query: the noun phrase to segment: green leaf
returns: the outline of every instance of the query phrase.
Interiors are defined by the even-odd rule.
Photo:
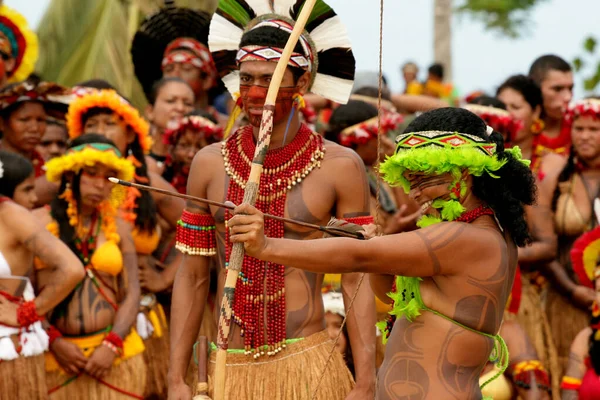
[[[593,54],[595,50],[597,43],[596,39],[595,38],[590,36],[590,37],[587,38],[584,43],[584,48],[588,53]]]
[[[585,65],[583,61],[579,56],[572,61],[575,72],[579,72],[583,67]]]

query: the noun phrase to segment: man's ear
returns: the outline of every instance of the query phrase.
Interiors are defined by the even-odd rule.
[[[298,80],[297,84],[298,92],[303,95],[307,93],[308,92],[311,81],[311,76],[310,72],[307,72],[301,76]]]

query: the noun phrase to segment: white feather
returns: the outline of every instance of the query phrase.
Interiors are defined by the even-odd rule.
[[[317,51],[324,51],[333,48],[351,48],[351,44],[346,29],[338,15],[334,17],[326,20],[312,31],[310,35],[317,48]]]
[[[343,79],[323,74],[317,74],[313,85],[311,89],[311,92],[341,104],[346,104],[351,94],[353,87],[353,80]]]
[[[269,3],[269,0],[246,0],[246,2],[254,11],[257,16],[261,16],[261,15],[273,13]]]
[[[594,201],[594,210],[596,218],[599,224],[600,224],[600,199],[596,198]]]
[[[274,3],[274,12],[277,14],[282,15],[286,17],[291,18],[290,11],[293,5],[295,5],[296,1],[297,0],[275,0]]]
[[[6,361],[13,360],[19,357],[18,353],[17,353],[13,342],[10,337],[2,337],[0,340],[0,360],[4,360]]]
[[[238,50],[243,32],[240,28],[229,21],[220,15],[214,14],[211,22],[208,42],[210,51],[215,52],[223,50],[234,51]]]
[[[146,317],[142,312],[137,313],[136,324],[136,330],[142,339],[146,340],[150,338],[152,334],[152,326]]]
[[[222,80],[227,89],[233,97],[234,93],[238,93],[240,89],[239,86],[240,86],[239,81],[239,71],[233,71],[227,75],[222,78]]]

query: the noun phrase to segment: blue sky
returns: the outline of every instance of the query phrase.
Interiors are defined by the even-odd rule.
[[[455,17],[453,23],[453,59],[454,81],[462,93],[478,89],[492,91],[509,75],[520,72],[526,73],[531,62],[539,55],[552,52],[570,60],[580,54],[584,38],[590,34],[600,35],[598,20],[600,13],[600,0],[546,0],[533,11],[532,20],[527,32],[519,39],[507,39],[491,32],[486,32],[482,24],[467,17]],[[433,0],[385,0],[384,40],[384,72],[395,90],[402,89],[399,66],[409,59],[418,63],[424,75],[427,66],[433,61]],[[329,4],[338,12],[347,26],[355,50],[358,70],[376,70],[378,65],[379,19],[379,0],[328,0]],[[26,16],[32,26],[36,26],[51,0],[4,0],[5,4],[16,9]],[[576,77],[576,97],[584,96],[581,79]]]

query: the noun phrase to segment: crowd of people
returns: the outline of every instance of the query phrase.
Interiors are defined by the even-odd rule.
[[[197,394],[228,399],[463,399],[600,399],[600,160],[600,98],[573,99],[573,72],[570,64],[555,54],[535,58],[529,70],[497,83],[497,91],[461,96],[444,78],[444,65],[432,64],[425,81],[419,81],[419,67],[411,61],[400,68],[406,84],[403,93],[393,93],[376,73],[355,71],[355,59],[341,19],[319,0],[288,61],[274,106],[265,106],[268,87],[304,3],[221,0],[214,15],[168,4],[144,20],[132,40],[131,59],[149,105],[140,111],[112,84],[94,76],[69,88],[36,75],[37,39],[21,15],[3,4],[0,12],[0,399],[157,399],[190,400]],[[265,111],[272,114],[272,131],[257,185],[253,162]],[[239,272],[229,268],[241,244],[245,251]],[[256,205],[245,204],[248,189],[256,191]],[[227,285],[228,273],[238,277],[235,292]],[[202,337],[208,338],[208,352],[196,351]],[[217,394],[218,374],[225,375],[224,392]],[[230,306],[231,322],[219,321]],[[138,184],[119,186],[107,178]],[[201,199],[184,201],[178,193]]]

